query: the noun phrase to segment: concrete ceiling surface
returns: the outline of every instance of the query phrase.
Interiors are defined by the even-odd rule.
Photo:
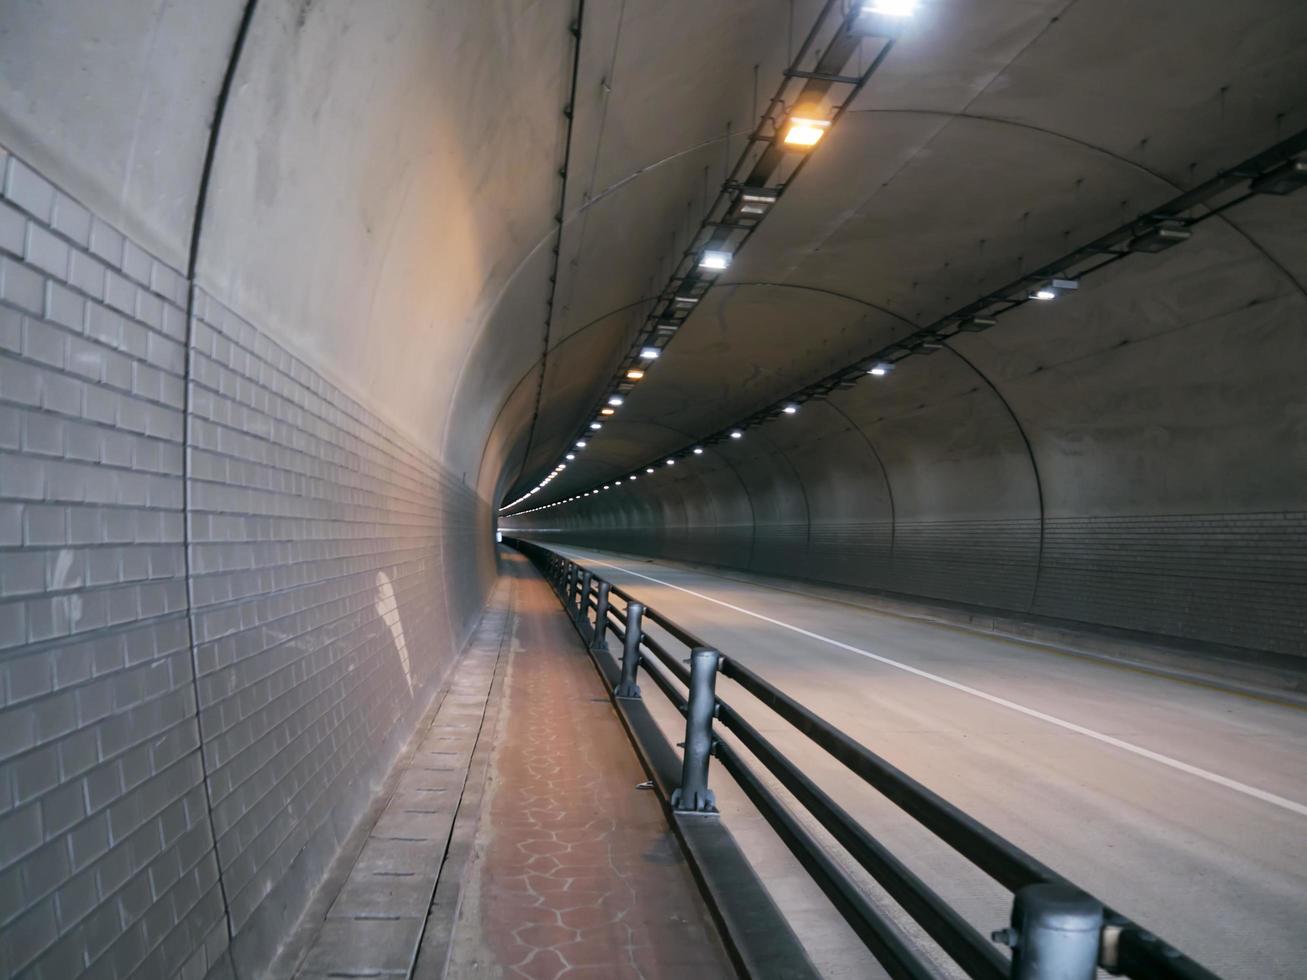
[[[677,433],[706,434],[827,372],[1094,237],[1307,125],[1307,10],[1300,4],[1270,0],[1244,7],[1217,2],[1152,4],[1146,12],[1128,3],[923,3],[913,26],[748,246],[577,466],[532,501],[547,502],[621,473],[686,442]],[[634,231],[627,228],[574,246],[576,266],[595,270],[598,308],[588,308],[585,344],[559,340],[546,384],[536,448],[509,496],[515,496],[547,474],[600,391],[579,381],[631,343],[643,299],[662,283],[676,250],[668,242],[653,273],[644,261],[622,273]],[[1268,261],[1272,241],[1292,252],[1292,222],[1281,216],[1244,229],[1244,260],[1284,279],[1290,261]],[[621,186],[621,196],[667,202],[668,193],[640,173]],[[675,218],[676,207],[631,203],[613,207],[617,226],[623,214]],[[1222,240],[1228,234],[1211,221],[1198,233]],[[1227,215],[1235,225],[1262,209],[1251,207]],[[644,423],[667,427],[646,442]],[[1158,275],[1167,267],[1160,261],[1143,260]]]

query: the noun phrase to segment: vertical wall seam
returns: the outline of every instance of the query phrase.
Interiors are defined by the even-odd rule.
[[[1022,423],[1008,401],[992,380],[973,363],[951,345],[945,343],[946,348],[981,379],[999,400],[1015,425],[1025,447],[1032,470],[1038,502],[1039,529],[1037,553],[1033,580],[1027,612],[1033,612],[1036,607],[1042,571],[1045,540],[1045,503],[1041,476],[1031,442]]]
[[[222,124],[234,79],[258,0],[247,0],[238,25],[224,75],[216,98],[198,184],[187,261],[187,289],[182,386],[183,441],[182,450],[182,537],[183,573],[186,595],[186,619],[201,773],[212,846],[228,941],[227,956],[233,978],[238,976],[234,946],[234,933],[224,871],[216,839],[212,790],[200,709],[199,670],[195,623],[194,580],[192,571],[191,496],[191,462],[193,439],[192,382],[194,321],[196,309],[198,255],[209,188]]]
[[[890,509],[890,532],[889,565],[887,572],[887,580],[893,582],[897,518],[895,498],[888,470],[881,456],[866,431],[831,399],[825,403],[846,420],[853,429],[863,439],[881,471],[888,498]]]
[[[559,201],[557,214],[552,275],[547,301],[542,354],[540,360],[540,375],[523,455],[523,469],[528,463],[539,416],[548,364],[554,305],[561,262],[561,247],[566,217],[565,211],[574,124],[576,113],[576,97],[578,85],[585,0],[578,0],[575,19],[571,29],[574,39],[571,77],[567,104],[565,108],[566,120],[563,160],[559,172],[560,182]]]
[[[750,531],[748,560],[745,567],[751,567],[756,549],[756,537],[757,521],[756,508],[746,482],[741,476],[738,470],[730,459],[723,453],[717,451],[716,456],[722,461],[739,483],[750,510]]]

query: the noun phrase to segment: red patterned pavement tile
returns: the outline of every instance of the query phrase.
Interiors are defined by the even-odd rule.
[[[466,977],[503,977],[530,980],[647,980],[692,977],[696,980],[735,976],[654,796],[635,790],[645,777],[588,659],[545,584],[530,572],[519,586],[515,615],[515,645],[509,671],[502,726],[492,762],[493,793],[480,821],[477,900],[467,903],[456,927],[453,965]]]

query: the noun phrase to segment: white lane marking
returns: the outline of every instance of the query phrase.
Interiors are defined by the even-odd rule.
[[[1302,816],[1307,816],[1307,805],[1295,801],[1181,761],[1114,737],[932,673],[712,597],[608,562],[591,558],[586,560],[668,587],[864,657],[1045,722],[1246,795]]]

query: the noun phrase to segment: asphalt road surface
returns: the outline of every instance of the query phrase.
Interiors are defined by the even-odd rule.
[[[1234,978],[1307,978],[1307,711],[1299,707],[1053,650],[1048,647],[866,608],[835,598],[796,593],[791,586],[739,581],[723,573],[575,549],[564,550],[758,673],[983,823],[1223,976]],[[1006,924],[1008,898],[1000,889],[728,681],[718,692],[755,722],[828,791],[985,932]],[[806,921],[795,924],[826,973],[851,976],[865,969],[854,954],[835,947],[856,945],[832,911],[810,904]],[[761,820],[742,832],[765,850]]]

